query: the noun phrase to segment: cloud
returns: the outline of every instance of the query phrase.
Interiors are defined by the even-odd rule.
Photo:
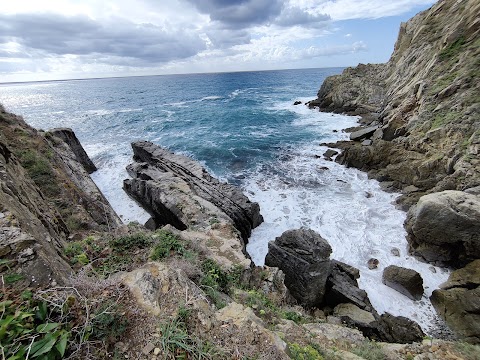
[[[158,64],[177,59],[184,59],[192,56],[205,49],[206,45],[199,35],[187,29],[173,32],[152,24],[135,24],[123,19],[108,19],[103,22],[97,21],[82,15],[72,17],[50,13],[48,14],[34,14],[0,15],[0,44],[16,42],[26,50],[31,49],[41,50],[48,54],[64,55],[69,54],[81,56],[98,54],[112,57],[137,59],[144,63]]]
[[[284,0],[187,0],[195,6],[201,12],[209,15],[211,20],[220,22],[225,25],[232,28],[244,28],[255,25],[263,24],[269,21],[279,15],[284,5]]]
[[[329,0],[325,1],[311,0],[304,0],[302,5],[317,9],[316,11],[330,15],[333,20],[369,19],[373,19],[403,14],[418,6],[424,6],[433,4],[436,0],[395,0],[391,1],[379,0]]]
[[[330,20],[330,16],[325,14],[312,14],[305,10],[298,7],[287,7],[289,8],[284,8],[280,16],[275,20],[275,24],[284,27],[299,26],[319,28],[323,28],[327,26]]]

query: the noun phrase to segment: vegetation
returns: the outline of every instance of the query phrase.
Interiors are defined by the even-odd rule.
[[[303,347],[296,343],[289,344],[288,348],[291,358],[295,360],[322,360],[324,359],[320,353],[313,347],[311,345],[307,345]]]
[[[465,36],[461,36],[440,52],[439,57],[440,60],[443,61],[450,59],[458,55],[462,50],[462,48],[465,43]]]
[[[154,246],[151,253],[150,258],[155,261],[160,260],[172,255],[177,254],[181,255],[185,253],[185,248],[182,242],[178,236],[171,233],[160,229],[157,233],[157,239],[158,243]]]
[[[382,348],[379,344],[374,341],[365,340],[365,341],[361,343],[351,350],[351,352],[367,360],[383,360],[387,358]]]
[[[56,181],[52,181],[54,178],[54,173],[50,164],[43,154],[33,150],[25,150],[17,153],[21,163],[27,172],[29,176],[42,191],[46,196],[53,197],[59,195],[60,191]]]

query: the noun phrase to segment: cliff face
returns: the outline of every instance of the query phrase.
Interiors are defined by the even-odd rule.
[[[441,0],[430,9],[421,13],[402,25],[394,51],[388,63],[377,65],[368,64],[346,69],[342,75],[327,78],[319,91],[317,99],[309,104],[322,110],[362,115],[367,123],[378,121],[381,128],[373,135],[371,146],[363,146],[358,143],[339,144],[345,150],[337,161],[366,170],[372,177],[388,182],[393,188],[404,189],[406,195],[403,199],[407,207],[415,202],[422,194],[451,189],[462,190],[480,185],[480,162],[478,158],[480,147],[480,17],[480,0],[454,1]]]
[[[7,276],[20,279],[31,285],[45,285],[54,281],[63,282],[70,272],[70,266],[63,260],[63,250],[69,237],[74,233],[89,230],[114,229],[122,223],[89,176],[84,165],[79,162],[74,152],[75,146],[71,146],[51,133],[40,132],[30,127],[19,117],[9,113],[0,106],[0,253],[2,257],[1,270]]]

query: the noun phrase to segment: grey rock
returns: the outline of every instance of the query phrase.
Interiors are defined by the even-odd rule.
[[[376,320],[374,316],[369,312],[361,309],[355,305],[350,303],[346,303],[337,305],[334,310],[334,316],[339,317],[343,321],[353,327],[360,329],[361,331],[367,328],[373,330],[376,326]]]
[[[438,193],[433,193],[421,197],[417,204],[408,211],[405,226],[408,234],[407,239],[411,250],[414,254],[422,257],[427,261],[435,264],[459,267],[475,259],[480,257],[480,200],[478,196],[459,191],[446,190]]]
[[[268,245],[269,250],[265,260],[266,265],[280,268],[285,274],[285,284],[294,298],[306,307],[317,307],[322,303],[327,279],[330,273],[331,262],[329,258],[332,250],[328,242],[317,233],[309,229],[299,229],[295,230],[289,230],[285,232]]]
[[[206,170],[198,163],[184,156],[172,153],[150,142],[141,141],[132,143],[135,163],[128,166],[127,170],[133,179],[124,180],[124,190],[141,204],[155,219],[157,226],[170,224],[181,230],[185,229],[191,224],[207,223],[211,215],[222,217],[230,220],[241,235],[244,241],[247,242],[252,230],[263,221],[258,203],[252,202],[236,187],[230,184],[222,183],[208,174]]]
[[[332,160],[332,157],[338,154],[338,151],[331,149],[329,149],[323,153],[324,158],[327,160]]]
[[[372,126],[370,127],[364,128],[360,130],[353,132],[350,135],[350,140],[355,141],[359,141],[370,137],[378,128],[378,126]]]
[[[97,168],[88,156],[72,129],[68,128],[56,128],[47,132],[63,140],[70,148],[75,155],[77,160],[84,168],[89,174],[96,172]]]
[[[392,248],[391,251],[391,253],[393,256],[400,257],[400,250],[397,248]]]
[[[364,140],[361,143],[362,146],[368,146],[372,145],[373,141],[372,143],[372,140],[368,139]]]
[[[381,315],[379,322],[380,323],[379,327],[380,327],[382,333],[382,337],[389,342],[400,343],[406,343],[421,342],[425,335],[422,330],[420,326],[415,322],[405,317],[399,316],[394,316],[388,313],[386,313]]]
[[[379,264],[379,260],[374,258],[372,258],[368,260],[367,265],[370,270],[376,269],[377,268]]]
[[[423,285],[423,280],[420,274],[414,270],[401,267],[393,265],[391,265],[384,269],[382,280],[384,284],[392,288],[410,298],[413,300],[421,300],[424,290]]]

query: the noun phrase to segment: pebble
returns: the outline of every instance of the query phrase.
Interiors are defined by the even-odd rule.
[[[151,343],[149,343],[142,349],[142,353],[145,355],[147,355],[154,350],[155,346]]]
[[[159,354],[161,351],[161,349],[159,348],[155,348],[154,350],[154,354],[155,356],[159,355]]]

